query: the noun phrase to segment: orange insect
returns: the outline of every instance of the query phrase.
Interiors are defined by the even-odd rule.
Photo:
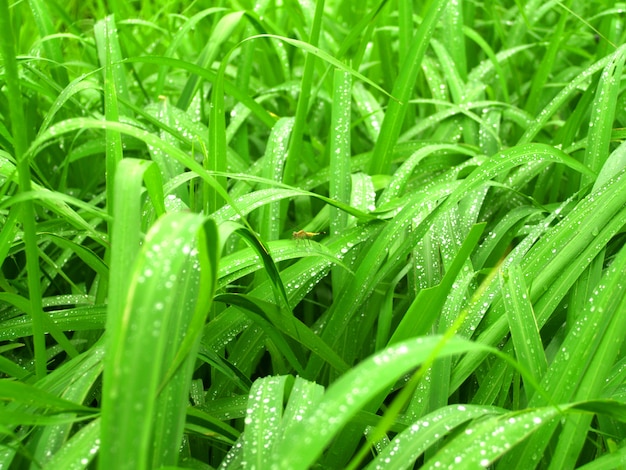
[[[326,232],[310,232],[302,230],[298,230],[300,231],[294,231],[292,234],[293,239],[298,240],[307,240],[311,239],[316,236],[324,234]]]

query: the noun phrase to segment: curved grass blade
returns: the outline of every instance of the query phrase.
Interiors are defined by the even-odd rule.
[[[303,375],[304,370],[296,355],[284,337],[280,334],[284,329],[281,325],[280,313],[271,311],[276,309],[274,305],[240,294],[225,294],[215,297],[215,301],[236,305],[244,311],[253,322],[257,324],[274,344],[279,351],[296,371],[299,375]],[[286,323],[290,320],[284,319]]]
[[[217,78],[217,74],[215,71],[203,68],[189,62],[174,58],[158,56],[143,56],[139,57],[132,57],[124,60],[127,62],[153,64],[186,70],[198,76],[211,83],[215,82]],[[249,109],[267,128],[271,128],[275,124],[276,120],[269,112],[242,90],[237,87],[231,82],[223,78],[223,83],[224,91]]]
[[[196,246],[199,232],[205,230],[205,219],[197,215],[185,213],[170,213],[159,219],[149,232],[132,268],[128,271],[131,276],[125,302],[118,306],[119,311],[112,311],[108,333],[108,347],[105,365],[102,413],[102,450],[100,454],[101,465],[108,468],[145,468],[176,463],[184,423],[181,418],[187,405],[187,393],[195,357],[192,348],[187,347],[188,353],[181,364],[180,352],[190,340],[197,349],[199,331],[190,331],[200,312],[205,318],[212,296],[211,266],[205,264],[217,264],[217,259],[211,259],[206,247],[201,243]],[[216,230],[209,230],[206,237],[215,237]],[[200,289],[206,289],[200,297]]]
[[[626,143],[622,142],[608,157],[595,180],[592,192],[594,192],[602,186],[611,178],[615,176],[626,168]]]
[[[405,430],[397,435],[385,449],[365,468],[369,470],[389,469],[398,470],[411,468],[417,458],[435,443],[443,438],[446,434],[450,433],[457,427],[468,421],[486,417],[495,414],[502,414],[505,410],[494,407],[485,407],[470,405],[452,405],[440,409],[429,414],[412,424]]]
[[[338,355],[304,324],[295,317],[285,317],[274,305],[264,301],[247,296],[231,294],[223,294],[215,297],[214,301],[228,303],[239,306],[264,319],[275,328],[294,339],[311,351],[318,355],[340,372],[345,372],[350,368]]]
[[[185,36],[197,26],[199,22],[210,15],[226,11],[226,8],[214,7],[201,11],[190,18],[180,27],[172,39],[167,49],[163,54],[163,58],[170,58],[175,55],[176,51],[183,41]],[[162,95],[168,70],[168,66],[165,64],[160,65],[155,87],[156,91],[156,95]],[[202,65],[200,64],[195,66],[202,69],[206,69],[206,64]],[[186,107],[182,107],[182,109],[186,109]]]
[[[592,400],[600,396],[605,382],[610,373],[611,367],[618,356],[624,337],[623,332],[626,328],[626,319],[623,313],[626,306],[626,298],[623,283],[626,273],[626,249],[622,248],[601,281],[592,300],[570,331],[544,377],[543,385],[556,402]],[[574,466],[584,443],[586,432],[591,422],[591,416],[581,416],[568,420],[560,434],[555,453],[552,458],[553,465]],[[541,455],[558,423],[553,423],[512,456],[512,461],[520,468],[536,460],[537,456]],[[543,403],[543,397],[534,396],[528,405],[535,406]],[[601,316],[594,314],[601,311]]]
[[[27,124],[17,64],[16,41],[13,30],[12,17],[8,1],[4,0],[0,2],[0,52],[4,60],[4,80],[6,88],[6,97],[11,122],[14,156],[17,163],[17,173],[19,181],[19,192],[29,192],[32,186],[30,165],[26,149],[28,145]],[[35,215],[34,204],[30,201],[26,201],[18,206],[22,219],[27,271],[28,292],[31,308],[36,374],[39,379],[43,378],[47,374],[46,345],[45,334],[47,319],[41,303],[42,292],[40,282],[40,273],[38,247],[36,238]],[[65,336],[55,331],[53,335],[57,341],[61,342],[65,340]],[[72,347],[67,351],[71,354],[75,354],[76,350]]]
[[[82,470],[94,460],[98,454],[100,447],[100,418],[97,418],[82,428],[71,437],[67,444],[57,451],[47,463],[48,468],[61,468],[69,470]]]
[[[531,124],[520,139],[518,143],[523,144],[527,143],[534,139],[541,130],[563,104],[573,97],[573,95],[578,92],[578,88],[595,73],[604,68],[617,57],[623,55],[626,50],[626,46],[623,45],[614,53],[599,60],[588,67],[566,85],[537,116],[537,117]]]
[[[373,174],[388,173],[392,154],[402,127],[402,123],[411,93],[413,89],[421,64],[422,59],[430,42],[431,37],[440,17],[449,3],[444,0],[435,0],[429,4],[421,24],[413,37],[407,56],[403,59],[398,78],[395,82],[392,94],[397,100],[390,101],[381,128],[380,135],[376,142],[370,162],[369,173]]]
[[[211,35],[206,44],[197,61],[197,65],[202,68],[207,68],[215,59],[222,44],[227,41],[237,26],[244,15],[246,11],[234,11],[223,16],[217,23],[211,33]],[[189,78],[183,89],[176,106],[181,109],[186,110],[189,106],[198,86],[198,76],[194,75]],[[220,79],[213,84],[220,91],[222,87]]]
[[[424,469],[448,468],[452,466],[462,466],[466,468],[479,468],[488,467],[518,444],[532,435],[536,435],[549,423],[555,418],[563,415],[578,414],[589,410],[598,408],[604,412],[608,411],[606,407],[610,402],[595,402],[561,405],[557,407],[547,407],[510,413],[480,421],[466,429],[463,433],[453,439],[424,465]],[[621,416],[624,411],[624,404],[620,404],[614,413]]]
[[[603,166],[609,153],[609,148],[614,119],[616,112],[616,105],[621,83],[623,67],[626,56],[626,48],[619,48],[602,72],[592,107],[591,112],[587,142],[583,163],[597,174]],[[594,182],[595,178],[588,176],[583,176],[580,183],[581,189]]]
[[[621,209],[626,199],[626,191],[621,182],[623,173],[592,194],[588,196],[575,207],[572,211],[538,240],[527,253],[515,251],[508,257],[503,267],[523,258],[522,267],[526,278],[533,279],[530,289],[530,298],[535,310],[538,325],[541,329],[579,276],[626,221],[626,212]],[[494,345],[501,341],[508,332],[508,323],[505,315],[494,315],[477,338],[482,343]],[[482,316],[479,312],[486,301],[495,312],[502,312],[500,293],[495,288],[488,287],[470,308],[468,318]],[[452,381],[455,390],[485,357],[471,353],[462,359],[455,369]],[[534,236],[528,241],[535,242]]]
[[[429,188],[428,194],[418,193],[413,195],[405,207],[382,232],[371,246],[367,256],[357,269],[354,277],[346,286],[330,309],[328,322],[321,336],[331,347],[335,347],[359,304],[369,296],[378,282],[403,263],[408,252],[415,246],[415,242],[424,236],[437,214],[446,210],[499,174],[527,162],[541,159],[563,163],[582,172],[590,172],[587,168],[557,149],[543,144],[529,144],[506,150],[486,162],[474,171],[458,186],[444,184],[437,188]],[[389,248],[399,232],[413,223],[416,216],[421,222],[405,239],[388,264],[383,264],[389,255]],[[321,364],[313,358],[307,367],[307,373],[320,370]],[[429,201],[436,209],[424,217],[419,213],[427,207]],[[438,207],[433,202],[445,199]]]
[[[528,369],[538,381],[542,378],[547,369],[547,362],[537,322],[529,300],[522,270],[517,264],[509,267],[505,273],[500,276],[501,287],[510,330],[518,361]]]
[[[450,294],[453,284],[479,240],[485,227],[484,223],[473,226],[463,244],[460,248],[439,285],[428,289],[422,289],[417,295],[398,325],[389,341],[389,345],[409,338],[422,336],[428,332],[436,318],[441,313],[444,304]]]
[[[30,406],[42,408],[52,412],[58,412],[65,411],[72,412],[93,413],[94,409],[66,400],[35,386],[22,383],[8,379],[0,379],[0,401],[15,403]]]
[[[437,335],[417,338],[396,344],[368,358],[353,368],[330,386],[323,397],[315,403],[310,412],[303,416],[300,422],[294,425],[291,432],[285,436],[272,457],[272,464],[278,468],[309,468],[318,458],[326,447],[340,430],[361,408],[384,392],[388,393],[396,380],[426,361],[453,356],[477,349],[494,353],[501,357],[506,357],[494,349],[455,337],[446,338]]]
[[[316,56],[333,66],[347,73],[360,80],[384,94],[394,101],[398,99],[395,95],[389,93],[362,74],[338,60],[328,53],[306,42],[282,36],[271,34],[261,34],[246,38],[241,42],[262,38],[272,38],[286,43],[303,50]]]

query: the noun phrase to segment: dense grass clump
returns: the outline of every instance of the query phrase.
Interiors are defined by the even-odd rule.
[[[625,3],[598,0],[520,1],[337,1],[297,2],[291,0],[166,2],[0,1],[0,468],[100,469],[209,468],[237,469],[384,468],[612,469],[626,466],[626,181]]]

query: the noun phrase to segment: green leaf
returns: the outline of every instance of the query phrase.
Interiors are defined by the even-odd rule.
[[[207,316],[212,293],[210,269],[218,260],[207,255],[205,246],[198,244],[198,233],[204,230],[205,221],[201,216],[185,213],[170,213],[159,219],[149,232],[129,273],[130,283],[125,300],[116,312],[110,306],[102,408],[102,437],[101,466],[112,468],[145,468],[175,461],[183,429],[180,410],[186,408],[186,396],[194,359],[193,348],[184,348],[192,326],[198,323],[198,315]],[[187,349],[187,357],[177,355],[180,349]],[[214,238],[217,230],[209,230],[206,236]],[[207,289],[199,299],[200,289]]]

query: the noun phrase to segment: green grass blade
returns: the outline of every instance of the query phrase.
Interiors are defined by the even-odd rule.
[[[365,468],[369,470],[381,468],[390,469],[406,469],[412,463],[426,450],[455,428],[470,420],[487,417],[493,414],[500,414],[503,410],[493,407],[482,407],[470,405],[456,405],[446,407],[431,413],[418,420],[394,438],[392,442]]]
[[[186,70],[198,76],[211,83],[215,82],[218,74],[214,71],[205,69],[194,64],[182,60],[166,57],[142,56],[140,57],[134,57],[126,59],[126,62],[133,63],[140,63],[155,64],[173,68]],[[231,82],[223,78],[223,82],[224,90],[228,95],[232,96],[239,102],[246,106],[263,124],[269,128],[273,126],[276,120],[271,114],[248,95],[245,91],[238,88]]]
[[[51,73],[57,83],[61,86],[66,86],[69,81],[67,71],[61,66],[64,62],[61,40],[57,38],[48,37],[54,35],[55,29],[51,15],[47,4],[41,0],[29,0],[28,2],[32,13],[42,38],[47,39],[43,44],[45,54],[49,59],[55,63],[51,71]]]
[[[209,127],[209,144],[208,153],[204,166],[206,170],[222,173],[226,171],[227,152],[224,95],[224,78],[226,68],[232,49],[222,61],[211,93],[211,109]],[[234,12],[221,19],[214,33],[217,37],[217,45],[224,41],[240,20],[244,12]],[[223,198],[219,196],[222,191],[217,190],[213,185],[205,184],[203,191],[204,202],[203,206],[206,214],[212,214],[223,205]],[[189,104],[197,83],[197,76],[195,75],[190,78],[178,104],[181,108],[186,109]],[[217,48],[213,48],[213,44],[207,44],[206,54],[212,56],[217,53]],[[226,179],[218,175],[215,182],[225,190],[226,186]]]
[[[599,457],[593,461],[579,467],[577,468],[580,470],[607,470],[618,469],[623,466],[624,462],[626,462],[626,446],[622,446]]]
[[[73,435],[70,441],[57,452],[54,455],[47,463],[48,468],[81,469],[83,469],[93,461],[96,457],[100,448],[100,419],[95,419],[87,425],[81,428],[77,433]]]
[[[510,330],[518,361],[532,373],[538,380],[542,378],[547,369],[547,363],[537,322],[529,300],[522,270],[518,265],[512,265],[505,273],[500,275],[500,281]]]
[[[616,295],[626,272],[626,250],[621,249],[609,270],[599,284],[598,292],[588,308],[569,334],[551,369],[553,373],[551,383],[555,386],[561,385],[561,391],[567,398],[571,385],[562,383],[563,376],[571,376],[573,370],[584,372],[575,386],[574,400],[587,400],[599,397],[610,371],[611,366],[619,355],[619,351],[623,341],[623,332],[626,325],[623,313],[626,306],[626,296]],[[584,416],[578,416],[566,422],[555,451],[552,468],[575,465],[585,441],[583,430],[590,426],[591,418]],[[589,319],[597,311],[605,315],[598,323]],[[592,351],[591,360],[586,360]],[[575,328],[580,328],[580,335]]]
[[[564,412],[574,414],[581,412],[578,408],[587,408],[586,404],[563,405],[559,408],[551,407],[532,409],[522,412],[511,413],[481,421],[471,426],[449,443],[429,461],[422,468],[434,469],[436,468],[461,465],[468,468],[476,468],[487,467],[492,464],[508,451],[507,450],[531,436],[535,436],[549,423]]]
[[[442,26],[447,33],[443,36],[444,43],[455,65],[455,67],[461,79],[465,80],[467,76],[467,57],[465,45],[464,28],[464,19],[463,14],[464,4],[463,0],[458,2],[452,3],[448,6],[444,15],[442,15]]]
[[[351,74],[341,70],[335,70],[333,82],[334,86],[334,92],[330,138],[330,180],[329,197],[345,203],[350,203],[350,127],[351,105]],[[347,215],[331,206],[330,211],[330,231],[332,236],[337,235],[347,226]]]
[[[422,22],[413,37],[407,56],[403,58],[398,78],[395,82],[392,94],[399,101],[391,100],[382,124],[379,138],[376,142],[370,163],[369,174],[388,173],[390,165],[392,152],[401,130],[405,113],[421,64],[422,59],[429,44],[432,35],[440,17],[447,6],[447,2],[442,0],[434,0],[428,7]]]
[[[591,75],[604,68],[617,56],[621,56],[626,48],[626,46],[623,46],[611,55],[603,58],[594,63],[585,69],[565,86],[538,115],[536,120],[531,124],[520,139],[518,144],[524,144],[533,140],[536,136],[562,105],[572,98],[582,84],[588,80]]]
[[[17,166],[20,192],[24,193],[31,190],[31,174],[29,162],[26,152],[28,139],[26,131],[27,127],[16,57],[15,37],[13,31],[12,16],[9,10],[9,1],[3,0],[0,4],[0,48],[4,61],[5,79],[12,131],[14,156]],[[31,306],[32,323],[34,340],[35,364],[37,377],[41,379],[46,375],[47,368],[44,319],[45,315],[41,302],[40,272],[38,250],[36,238],[35,217],[34,204],[27,200],[20,205],[24,236],[28,279],[28,287]]]
[[[617,468],[626,454],[620,437],[626,435],[625,272],[626,208],[626,101],[623,3],[552,0],[306,2],[264,0],[239,2],[77,2],[0,0],[0,379],[18,387],[0,402],[0,468],[223,468],[479,468]],[[307,240],[292,239],[297,230],[320,233]]]
[[[257,324],[274,344],[279,351],[299,375],[303,375],[303,368],[296,355],[280,332],[286,330],[281,324],[280,314],[271,310],[276,310],[275,306],[244,295],[230,295],[226,294],[216,298],[215,301],[228,303],[239,306],[248,316],[251,320]],[[298,330],[293,327],[289,329],[296,332],[295,336],[298,338]],[[289,322],[285,319],[285,323]]]
[[[111,235],[111,263],[109,285],[108,304],[110,325],[109,330],[115,330],[120,323],[129,287],[129,281],[124,273],[130,273],[139,249],[141,241],[141,221],[139,215],[141,211],[141,199],[142,181],[145,173],[149,167],[154,165],[149,162],[132,159],[125,159],[119,163],[119,175],[116,181],[114,205],[116,205],[115,219],[118,225],[113,227]]]
[[[587,145],[583,161],[588,168],[597,173],[603,167],[608,154],[616,108],[617,97],[619,92],[624,62],[626,58],[626,49],[620,48],[602,72],[592,107],[590,119]],[[593,183],[595,179],[588,176],[581,178],[581,188]]]
[[[206,300],[198,300],[201,278],[199,270],[198,250],[195,246],[199,230],[203,230],[204,219],[196,215],[174,212],[159,219],[149,232],[130,274],[130,283],[125,304],[119,312],[114,312],[112,324],[108,330],[107,355],[105,363],[102,415],[102,447],[100,455],[101,465],[108,468],[150,468],[177,461],[176,453],[182,434],[180,407],[186,408],[188,380],[192,371],[194,354],[190,354],[185,366],[177,370],[183,375],[176,380],[176,372],[162,390],[162,381],[169,377],[165,373],[174,362],[194,317],[198,301],[207,307]],[[212,293],[206,292],[210,302]],[[160,315],[155,319],[154,312]]]
[[[524,257],[523,269],[526,277],[534,279],[530,291],[530,298],[533,303],[538,325],[542,327],[576,280],[601,249],[617,232],[622,223],[626,223],[626,214],[619,209],[626,199],[626,193],[621,187],[619,178],[615,178],[601,190],[587,197],[557,225],[547,234],[542,237]],[[506,316],[502,316],[494,320],[492,324],[486,325],[477,340],[487,344],[497,344],[508,332]],[[469,353],[457,367],[453,378],[454,388],[458,385],[460,380],[482,360]],[[495,290],[487,288],[484,296],[470,309],[469,318],[477,316],[481,304],[490,296],[491,302],[501,309]],[[510,257],[512,263],[516,257]]]
[[[262,38],[267,38],[276,39],[290,45],[303,50],[321,59],[330,65],[351,74],[355,78],[360,80],[392,99],[397,101],[399,99],[393,94],[391,94],[361,73],[348,66],[325,51],[306,42],[286,37],[270,34],[260,34],[244,39],[247,41]]]
[[[294,125],[294,120],[290,118],[281,118],[272,129],[269,137],[265,154],[263,160],[261,174],[266,179],[279,182],[283,180],[285,163],[288,157],[287,152],[289,141]],[[280,202],[276,201],[262,206],[259,211],[259,236],[266,241],[277,240],[281,231],[280,217],[281,211]]]
[[[446,300],[450,294],[453,285],[470,254],[477,244],[484,230],[485,226],[481,224],[473,227],[445,274],[440,284],[429,289],[424,289],[420,291],[400,322],[389,342],[391,344],[413,337],[418,337],[427,333],[440,313]]]
[[[200,55],[196,65],[203,68],[207,68],[215,59],[223,43],[228,40],[244,15],[245,11],[236,11],[226,15],[218,21],[209,38],[204,49]],[[189,78],[176,105],[179,108],[185,110],[189,107],[190,103],[198,88],[198,76],[194,75]]]
[[[198,23],[210,15],[226,11],[226,9],[224,8],[215,7],[206,9],[189,18],[179,29],[171,41],[167,49],[163,54],[163,58],[170,58],[175,55],[176,50],[183,44],[186,35],[188,35],[193,29],[197,27]],[[168,64],[164,64],[159,67],[159,72],[155,88],[155,93],[157,96],[162,95],[168,71]],[[201,68],[205,68],[206,64],[197,66]],[[186,110],[186,107],[181,108]]]
[[[244,461],[257,468],[261,468],[271,460],[280,430],[283,402],[283,392],[285,387],[286,377],[273,377],[257,381],[250,390],[249,406],[246,421],[247,426],[244,432]]]
[[[116,24],[113,16],[109,16],[104,20],[98,22],[94,28],[99,57],[104,71],[105,115],[106,120],[111,122],[118,121],[120,112],[118,104],[118,96],[130,101],[125,76],[120,70],[122,58]],[[114,214],[115,176],[118,164],[123,159],[123,151],[120,133],[114,130],[106,130],[106,154],[107,198],[109,214]]]
[[[425,361],[433,359],[433,355],[439,358],[460,354],[482,346],[457,338],[444,339],[440,336],[429,336],[398,343],[367,359],[352,369],[331,385],[322,399],[316,403],[314,407],[292,430],[279,445],[272,457],[272,463],[279,468],[307,468],[314,463],[339,430],[367,403],[382,392],[386,392],[397,379]]]
[[[558,52],[564,40],[564,32],[567,21],[571,19],[569,15],[562,14],[557,25],[553,32],[546,53],[544,54],[538,69],[532,80],[529,94],[527,98],[525,108],[529,113],[534,114],[539,110],[541,97],[544,92],[545,87],[548,81],[550,73],[554,66]],[[571,5],[572,1],[568,0],[566,5]]]
[[[313,77],[316,60],[316,54],[311,50],[307,50],[308,54],[306,55],[294,121],[294,126],[288,152],[285,171],[285,181],[289,183],[295,181],[295,176],[294,172],[297,167],[297,159],[302,151],[302,141],[305,129],[313,85]],[[322,28],[325,0],[320,0],[315,3],[315,11],[313,21],[306,45],[313,50],[317,49]],[[308,5],[303,3],[300,8],[305,10]],[[303,47],[306,44],[302,42]]]
[[[615,176],[626,168],[626,144],[622,143],[609,155],[601,169],[594,183],[592,190],[594,192],[603,185],[611,178]]]
[[[223,294],[216,297],[214,301],[229,303],[233,305],[237,305],[266,320],[283,333],[298,341],[304,346],[314,353],[316,353],[340,372],[346,372],[349,368],[347,364],[327,345],[305,325],[295,318],[285,318],[275,306],[259,299],[239,295],[229,294]]]
[[[72,411],[76,412],[89,413],[95,411],[88,407],[62,399],[53,394],[44,392],[43,390],[36,387],[7,379],[2,379],[0,382],[0,400],[46,409],[50,412]]]
[[[330,178],[329,197],[347,204],[351,203],[351,143],[350,132],[352,84],[351,75],[344,71],[335,69],[333,80],[333,106],[331,114],[330,133],[329,164]],[[330,237],[336,237],[346,229],[348,224],[348,214],[331,205],[329,214],[330,224]],[[338,290],[345,281],[345,273],[338,268],[334,268],[332,274],[333,289]]]
[[[50,390],[58,393],[58,389],[63,389],[60,394],[62,398],[77,403],[88,402],[91,391],[100,378],[103,366],[102,362],[103,346],[97,345],[90,349],[85,353],[52,372],[41,385],[45,386]],[[37,447],[34,452],[34,458],[41,462],[48,464],[52,456],[57,457],[57,454],[62,454],[66,447],[67,440],[75,423],[70,422],[44,427],[37,430],[37,435],[33,440],[37,442]],[[95,438],[87,443],[88,451],[83,447],[81,454],[90,460],[95,458],[94,447],[98,448]],[[93,421],[86,426],[91,428]],[[67,417],[77,416],[74,414]]]

